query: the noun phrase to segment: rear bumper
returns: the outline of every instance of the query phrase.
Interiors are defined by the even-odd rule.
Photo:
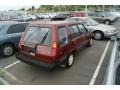
[[[17,59],[28,64],[30,64],[42,67],[47,69],[51,69],[59,65],[59,63],[55,62],[57,63],[49,63],[51,64],[40,61],[36,60],[25,55],[20,53],[21,52],[17,52],[15,56],[16,56]]]

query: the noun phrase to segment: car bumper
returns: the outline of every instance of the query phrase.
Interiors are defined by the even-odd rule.
[[[39,66],[43,68],[50,69],[51,69],[59,65],[59,63],[55,62],[57,63],[47,63],[40,61],[38,61],[34,59],[23,54],[19,52],[17,52],[15,56],[16,56],[17,59],[28,64]]]
[[[106,38],[110,38],[110,37],[118,34],[118,32],[114,32],[116,33],[104,33],[104,37]]]

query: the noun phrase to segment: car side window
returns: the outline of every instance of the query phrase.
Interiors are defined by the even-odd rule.
[[[73,26],[69,26],[69,28],[71,35],[72,38],[75,38],[81,35],[81,34],[77,26],[78,25],[71,25]]]
[[[90,13],[87,15],[91,16],[95,16],[95,13]]]
[[[81,24],[79,24],[78,27],[81,33],[85,33],[88,32],[86,28]]]
[[[76,22],[77,20],[74,18],[69,18],[68,21]]]
[[[67,34],[66,27],[59,27],[58,29],[58,33],[59,37],[58,35],[59,41],[59,45],[62,46],[68,43]]]
[[[7,33],[8,34],[17,33],[24,32],[28,24],[14,24],[16,25],[11,25],[8,30]]]

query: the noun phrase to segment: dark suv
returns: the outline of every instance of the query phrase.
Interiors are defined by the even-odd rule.
[[[9,21],[11,22],[5,21],[1,22],[0,23],[0,56],[6,57],[11,56],[14,52],[18,45],[19,40],[22,34],[25,30],[28,25],[28,23],[21,23],[15,22]]]
[[[20,42],[19,43],[19,49],[17,55],[16,53],[16,58],[22,61],[27,63],[31,63],[37,65],[45,67],[52,68],[61,64],[66,66],[67,67],[73,66],[72,65],[74,60],[74,56],[77,51],[81,48],[85,46],[91,46],[92,44],[92,33],[87,30],[83,25],[79,23],[67,22],[57,21],[59,22],[39,22],[32,24],[31,23],[27,29],[26,29],[25,33],[21,38]]]

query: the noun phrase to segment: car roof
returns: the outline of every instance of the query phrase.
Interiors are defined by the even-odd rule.
[[[69,17],[72,18],[76,18],[85,19],[90,17]],[[69,19],[69,18],[68,17],[68,19]],[[66,18],[66,20],[67,20],[67,19]]]
[[[63,21],[39,21],[37,22],[31,22],[29,26],[36,26],[37,24],[37,26],[41,25],[45,25],[49,26],[54,25],[58,26],[61,25],[66,25],[77,24],[79,22],[75,22]]]
[[[23,22],[11,21],[0,21],[0,25],[9,25],[16,24],[25,23],[27,22]]]

